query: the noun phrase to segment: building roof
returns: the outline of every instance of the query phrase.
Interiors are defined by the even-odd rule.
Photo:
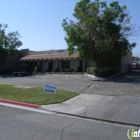
[[[58,59],[76,59],[78,57],[78,53],[77,52],[69,56],[67,53],[56,53],[44,54],[40,54],[28,55],[24,57],[21,58],[20,61],[24,61],[35,60],[49,60],[53,59],[51,60]]]
[[[60,49],[58,50],[52,50],[38,51],[33,51],[29,50],[29,55],[33,55],[44,54],[59,54],[59,53],[63,54],[67,54],[68,52],[68,50],[66,49]]]

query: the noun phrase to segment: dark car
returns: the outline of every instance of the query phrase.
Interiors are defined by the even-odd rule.
[[[23,75],[32,74],[32,69],[26,64],[23,64],[19,65],[15,70],[14,68],[13,72],[15,76],[19,75]]]

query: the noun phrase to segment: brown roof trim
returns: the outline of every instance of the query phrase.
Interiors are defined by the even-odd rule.
[[[36,60],[48,60],[52,59],[50,60],[61,59],[65,59],[63,58],[68,59],[73,59],[78,58],[78,53],[76,53],[69,56],[68,54],[51,54],[47,55],[49,54],[44,55],[40,54],[41,55],[28,55],[26,56],[21,58],[20,61]]]

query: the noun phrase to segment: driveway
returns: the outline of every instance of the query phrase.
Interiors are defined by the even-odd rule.
[[[49,74],[40,74],[36,75],[22,76],[18,76],[16,77],[12,74],[5,74],[0,76],[0,84],[10,84],[14,85],[23,86],[26,88],[31,87],[35,87],[35,86],[39,87],[43,87],[47,84],[51,84],[56,85],[58,89],[62,89],[75,91],[79,92],[86,88],[92,84],[93,84],[93,78],[88,77],[82,74]]]

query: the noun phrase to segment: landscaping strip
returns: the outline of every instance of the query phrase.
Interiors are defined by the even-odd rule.
[[[0,99],[10,100],[14,101],[27,103],[31,104],[44,105],[58,103],[60,103],[76,96],[79,95],[78,93],[71,91],[57,89],[56,92],[56,94],[52,94],[46,93],[44,91],[44,87],[38,87],[24,88],[24,86],[15,87],[12,85],[10,85],[0,84]]]

